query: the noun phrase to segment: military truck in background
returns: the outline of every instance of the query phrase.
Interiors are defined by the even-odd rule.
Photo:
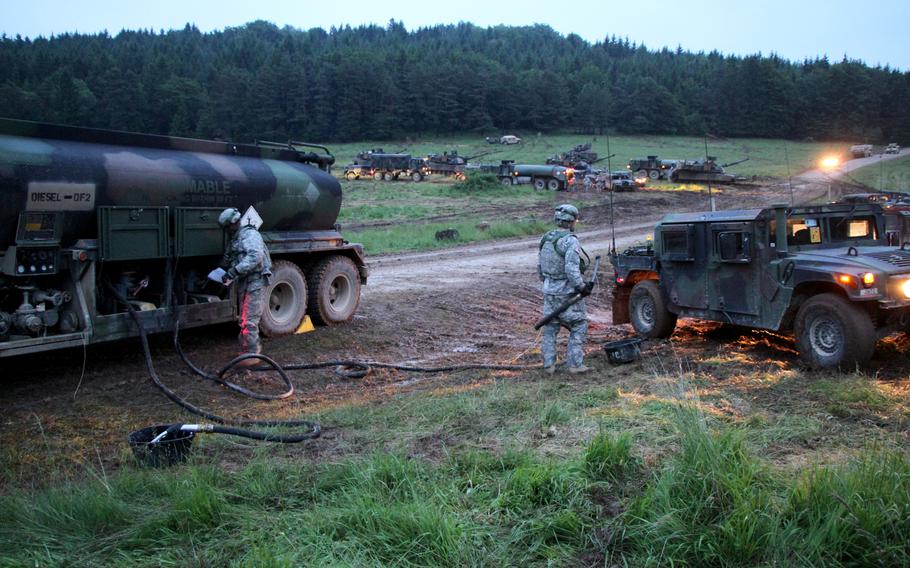
[[[782,205],[764,209],[674,214],[664,217],[655,228],[653,243],[632,247],[611,257],[615,272],[613,319],[615,324],[630,323],[639,335],[649,338],[670,337],[680,316],[771,330],[793,330],[800,357],[811,366],[824,368],[860,364],[871,358],[876,340],[896,331],[907,331],[910,324],[910,247],[890,247],[885,236],[886,220],[880,205],[856,203],[794,207]]]
[[[870,144],[859,144],[851,146],[849,151],[852,158],[856,159],[859,158],[867,158],[872,156],[874,152],[874,147]]]
[[[475,170],[494,174],[504,186],[532,183],[537,190],[547,189],[553,191],[567,190],[575,184],[575,173],[574,169],[556,165],[537,165],[521,164],[517,165],[511,160],[503,160],[497,165],[483,164],[474,166]]]
[[[900,154],[901,148],[899,144],[893,142],[888,144],[884,150],[884,154]]]
[[[586,170],[591,165],[599,161],[597,152],[592,151],[590,143],[577,145],[567,152],[557,154],[546,159],[546,164],[551,165],[560,165],[577,169]]]
[[[650,155],[645,158],[637,158],[631,159],[627,165],[627,169],[635,174],[635,178],[646,177],[653,181],[661,179],[667,179],[670,170],[677,164],[677,160],[661,160],[657,155]]]
[[[261,231],[274,263],[266,296],[269,300],[260,327],[266,336],[295,332],[308,314],[323,324],[347,322],[355,313],[367,275],[362,246],[346,241],[335,223],[343,200],[340,184],[330,173],[334,158],[325,147],[298,142],[240,144],[109,131],[0,119],[0,357],[99,343],[138,335],[137,327],[110,289],[116,290],[137,309],[148,332],[170,331],[178,317],[183,328],[232,321],[238,314],[235,292],[206,277],[221,262],[225,236],[216,219],[226,206],[246,211],[246,219],[261,218]]]
[[[346,165],[343,174],[348,181],[358,180],[364,178],[379,181],[394,181],[404,177],[416,182],[422,181],[428,172],[425,160],[414,157],[410,154],[402,153],[386,153],[380,148],[361,152],[356,155],[353,163]]]

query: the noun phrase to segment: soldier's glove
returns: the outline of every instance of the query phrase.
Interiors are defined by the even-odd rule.
[[[576,287],[576,292],[582,295],[582,296],[586,296],[590,295],[593,290],[594,286],[594,282],[589,282]]]
[[[224,285],[229,285],[233,279],[229,273],[227,272],[226,272],[222,275],[221,280]]]

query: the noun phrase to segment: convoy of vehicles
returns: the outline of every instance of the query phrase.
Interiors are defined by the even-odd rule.
[[[178,317],[183,328],[235,320],[238,310],[234,291],[206,278],[222,259],[224,235],[216,220],[223,209],[232,206],[262,219],[261,230],[274,264],[261,326],[263,333],[273,335],[295,332],[307,314],[323,324],[342,323],[354,316],[367,275],[362,246],[345,241],[336,224],[342,197],[340,184],[329,172],[334,159],[326,148],[297,142],[249,145],[68,127],[0,119],[0,357],[92,344],[138,335],[137,328],[111,289],[128,298],[150,333],[171,330]]]

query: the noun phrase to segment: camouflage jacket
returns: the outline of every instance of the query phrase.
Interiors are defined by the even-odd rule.
[[[538,264],[538,274],[543,283],[542,288],[543,294],[558,295],[567,295],[573,293],[584,284],[581,267],[581,248],[576,235],[563,229],[556,229],[545,234],[540,241]]]
[[[269,252],[258,230],[252,226],[242,226],[233,236],[227,245],[221,266],[227,267],[228,276],[239,279],[238,284],[242,284],[245,290],[252,291],[261,288],[266,284],[271,273],[271,260]]]

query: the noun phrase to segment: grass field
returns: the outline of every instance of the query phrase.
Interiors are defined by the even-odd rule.
[[[84,478],[0,497],[0,565],[7,566],[588,566],[902,566],[910,561],[910,464],[904,433],[893,428],[910,417],[904,395],[860,375],[820,376],[771,369],[738,376],[736,388],[691,374],[661,375],[644,368],[602,369],[599,380],[564,382],[535,373],[493,379],[480,375],[466,386],[392,398],[380,405],[342,407],[318,417],[326,424],[344,424],[347,451],[336,459],[310,461],[295,447],[258,446],[237,466],[237,447],[222,437],[202,438],[189,465],[158,471],[138,470],[124,453],[122,469],[114,475],[88,465]],[[739,396],[761,391],[786,395],[801,407],[797,415],[790,404],[744,404]],[[860,420],[892,425],[844,430]]]
[[[879,164],[864,167],[851,173],[850,178],[876,190],[889,191],[910,192],[910,157],[902,157],[892,160],[884,161]]]

